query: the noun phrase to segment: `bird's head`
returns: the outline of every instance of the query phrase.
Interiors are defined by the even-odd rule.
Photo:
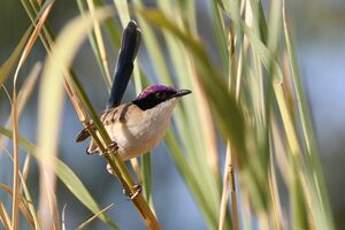
[[[160,84],[154,84],[144,89],[144,90],[131,102],[135,104],[143,110],[145,110],[153,108],[158,105],[164,102],[168,101],[172,99],[181,97],[191,93],[191,91],[186,89],[178,89]]]

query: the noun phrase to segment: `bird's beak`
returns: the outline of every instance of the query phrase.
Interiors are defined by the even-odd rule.
[[[186,89],[180,89],[182,90],[178,90],[176,94],[175,93],[174,97],[181,97],[191,93],[193,91]]]

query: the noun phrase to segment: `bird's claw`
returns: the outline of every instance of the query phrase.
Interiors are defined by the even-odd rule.
[[[136,190],[133,192],[126,192],[125,188],[124,190],[123,188],[123,194],[129,197],[130,200],[132,200],[136,198],[142,191],[142,186],[140,184],[136,184],[132,187]]]
[[[108,173],[114,176],[116,176],[116,175],[113,170],[110,164],[109,163],[106,165],[106,169]]]
[[[132,200],[136,198],[141,192],[142,190],[142,186],[140,184],[136,184],[133,186],[134,192],[129,191],[127,192],[124,188],[122,191],[125,196],[129,197],[130,200]],[[116,176],[116,175],[113,170],[110,164],[107,164],[106,168],[109,174],[110,173],[112,175]]]
[[[107,146],[107,151],[106,149],[107,153],[110,153],[118,150],[118,146],[116,142],[113,141],[112,143]]]

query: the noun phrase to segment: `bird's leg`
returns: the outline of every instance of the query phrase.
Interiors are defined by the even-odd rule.
[[[114,140],[112,143],[107,146],[106,151],[108,154],[111,153],[116,152],[118,150],[118,146],[116,142]],[[111,165],[108,163],[106,167],[106,168],[109,174],[110,173],[112,175],[116,176],[116,175],[112,169]]]
[[[109,146],[108,144],[108,149],[110,149],[114,148],[116,151],[118,148],[118,146],[116,142],[112,142]]]
[[[132,200],[140,194],[142,190],[142,188],[140,184],[135,184],[133,187],[135,191],[133,193],[131,192],[127,192],[124,188],[122,191],[123,194],[128,197]],[[114,176],[116,177],[116,175],[113,170],[110,164],[107,164],[106,168],[108,172],[109,173]]]
[[[105,152],[106,150],[106,154],[110,154],[115,152],[116,153],[118,149],[118,146],[116,142],[114,140],[111,144],[107,145]],[[102,153],[99,155],[101,156],[104,154]]]
[[[123,194],[129,197],[129,199],[133,200],[134,199],[141,193],[142,189],[141,185],[139,184],[135,184],[133,187],[135,191],[133,192],[127,192],[124,188],[123,190]],[[107,146],[107,152],[110,153],[117,150],[118,148],[118,146],[116,142],[112,142],[111,144]],[[116,176],[116,175],[113,170],[110,164],[108,163],[106,167],[107,170],[111,175]]]
[[[118,146],[116,142],[114,140],[112,143],[108,145],[106,150],[108,154],[109,153],[110,153],[118,150]]]

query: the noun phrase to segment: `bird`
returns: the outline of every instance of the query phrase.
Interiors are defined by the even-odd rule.
[[[125,161],[149,152],[157,146],[164,136],[169,125],[175,107],[179,99],[180,98],[191,93],[191,91],[186,89],[176,89],[170,86],[159,84],[153,84],[146,88],[133,100],[127,103],[122,104],[114,108],[108,109],[100,116],[100,119],[113,142],[117,144],[119,157]],[[86,151],[89,154],[99,153],[99,149],[96,143],[92,139]],[[78,142],[85,140],[89,135],[86,128],[81,131],[76,140]]]
[[[177,89],[171,86],[160,84],[154,84],[147,87],[131,101],[126,103],[121,104],[121,100],[133,70],[134,61],[138,51],[140,43],[141,33],[134,21],[130,21],[124,31],[122,38],[122,43],[115,71],[113,84],[106,109],[100,116],[100,120],[103,124],[111,139],[116,145],[119,156],[124,161],[134,158],[151,151],[157,146],[164,136],[169,126],[173,111],[177,103],[180,98],[191,93],[191,90],[185,89]],[[82,130],[77,137],[75,141],[80,142],[86,140],[90,135],[87,128],[96,129],[95,125],[91,122],[90,126]],[[90,143],[86,150],[88,154],[101,153],[99,148],[92,138]]]

